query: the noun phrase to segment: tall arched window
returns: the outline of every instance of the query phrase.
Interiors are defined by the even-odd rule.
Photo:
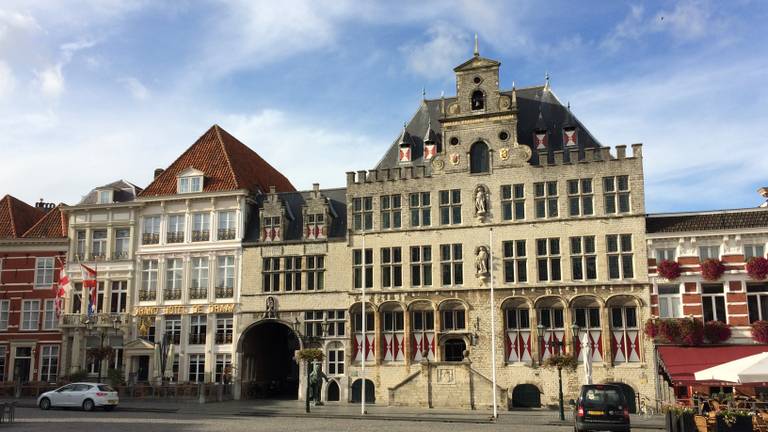
[[[470,149],[470,173],[483,173],[489,171],[489,155],[488,146],[484,142],[478,141],[473,144]]]
[[[471,110],[480,110],[484,109],[484,93],[480,90],[475,90],[471,96]]]

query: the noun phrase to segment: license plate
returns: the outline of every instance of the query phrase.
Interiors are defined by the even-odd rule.
[[[592,410],[591,411],[587,411],[587,414],[590,415],[600,416],[604,415],[604,411],[600,411]]]
[[[108,404],[112,404],[113,405],[118,403],[118,401],[116,400],[108,400]]]

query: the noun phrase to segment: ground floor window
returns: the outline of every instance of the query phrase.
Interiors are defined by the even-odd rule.
[[[0,382],[2,382],[6,381],[6,363],[7,347],[5,346],[0,346]]]
[[[52,383],[57,381],[58,375],[58,369],[59,347],[58,345],[44,345],[41,347],[40,372],[40,381]]]
[[[195,383],[200,383],[204,381],[205,364],[205,354],[191,354],[189,357],[189,377],[188,381]]]
[[[340,344],[329,348],[327,357],[328,361],[327,373],[330,375],[344,375],[344,351]]]
[[[463,339],[449,339],[444,343],[443,356],[443,360],[447,362],[458,362],[462,361],[464,357],[463,353],[466,349],[466,345]]]
[[[231,383],[231,369],[232,359],[231,354],[218,354],[216,358],[215,383],[226,384]]]

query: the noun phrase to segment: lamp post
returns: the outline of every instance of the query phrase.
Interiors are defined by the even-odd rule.
[[[580,328],[576,323],[575,323],[571,325],[571,327],[573,344],[572,351],[573,355],[577,355],[580,342],[579,336]]]
[[[315,335],[301,334],[300,331],[300,323],[297,317],[294,319],[293,326],[294,331],[301,339],[305,349],[309,349],[311,345],[317,344],[322,349],[320,342],[326,335],[330,324],[325,313],[321,326],[321,334],[319,337]],[[310,386],[311,364],[310,360],[308,358],[305,362],[307,371],[306,375],[305,408],[305,413],[310,413],[310,393],[311,389]]]
[[[537,327],[537,331],[539,343],[539,364],[543,363],[544,352],[545,348],[544,341],[544,334],[543,334],[545,327],[543,324],[538,324]]]
[[[167,332],[164,332],[162,338],[160,342],[155,342],[155,345],[159,345],[160,357],[159,362],[161,371],[160,369],[159,373],[161,386],[165,381],[165,373],[167,366],[167,361],[168,353],[171,344],[169,343],[171,335]]]

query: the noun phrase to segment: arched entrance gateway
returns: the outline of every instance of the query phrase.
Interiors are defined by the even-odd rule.
[[[264,320],[254,324],[245,331],[241,337],[238,349],[242,354],[242,362],[241,385],[243,399],[266,398],[298,399],[299,367],[294,358],[294,352],[300,348],[300,343],[294,331],[287,325],[279,321],[271,320]]]

